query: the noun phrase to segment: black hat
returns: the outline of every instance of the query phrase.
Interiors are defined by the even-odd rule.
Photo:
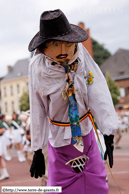
[[[41,14],[40,19],[40,30],[33,38],[30,43],[28,47],[28,50],[31,52],[37,48],[37,47],[43,43],[48,40],[57,40],[69,42],[82,42],[88,39],[88,35],[83,29],[76,25],[70,24],[69,23],[66,17],[62,11],[58,9],[56,10],[50,11],[46,11]]]

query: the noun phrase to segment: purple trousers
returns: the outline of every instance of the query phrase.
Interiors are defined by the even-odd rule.
[[[62,194],[93,194],[108,194],[108,186],[106,182],[106,170],[103,162],[101,156],[98,146],[96,142],[93,130],[91,130],[91,131],[88,135],[84,136],[83,135],[84,149],[83,153],[82,153],[75,148],[72,144],[63,147],[57,148],[52,147],[48,141],[48,156],[49,160],[48,171],[48,177],[47,186],[62,186]],[[89,157],[89,160],[87,160],[86,164],[82,172],[78,174],[74,171],[70,164],[66,165],[64,164],[68,161],[77,157],[81,156],[85,155]]]

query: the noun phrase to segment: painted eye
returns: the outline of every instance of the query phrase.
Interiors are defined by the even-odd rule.
[[[54,46],[59,46],[59,43],[57,42],[53,42]]]
[[[69,42],[66,42],[66,46],[68,47],[72,46],[73,43]]]

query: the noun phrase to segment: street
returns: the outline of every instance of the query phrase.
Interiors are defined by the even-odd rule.
[[[120,145],[121,149],[115,149],[114,152],[114,165],[112,169],[112,172],[122,194],[129,194],[129,132],[127,133],[122,133],[122,138],[119,145]],[[6,180],[0,181],[0,187],[3,186],[40,186],[41,182],[41,181],[40,177],[39,179],[31,178],[29,174],[29,166],[27,162],[19,163],[16,154],[16,152],[14,149],[10,151],[13,157],[11,161],[7,162],[7,167],[10,177],[10,178]],[[109,189],[109,194],[119,194],[118,188],[117,187],[106,165],[108,179]]]

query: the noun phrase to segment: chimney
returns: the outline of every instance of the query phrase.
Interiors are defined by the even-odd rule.
[[[82,22],[81,22],[77,25],[80,27],[85,30],[85,24]]]
[[[12,66],[7,66],[8,73],[12,70]]]

